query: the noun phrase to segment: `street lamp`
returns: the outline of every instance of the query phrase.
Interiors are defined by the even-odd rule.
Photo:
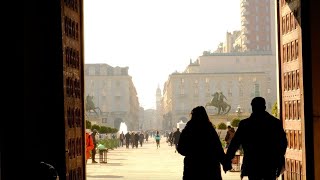
[[[243,111],[240,105],[238,105],[236,111],[236,112],[238,116],[239,118],[240,116]]]

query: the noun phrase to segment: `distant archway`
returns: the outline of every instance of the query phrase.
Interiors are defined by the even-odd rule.
[[[189,120],[185,117],[180,117],[179,122],[182,121],[184,123],[185,123]]]
[[[115,128],[119,129],[120,127],[121,122],[122,122],[124,121],[120,118],[116,118],[114,121],[114,128]]]

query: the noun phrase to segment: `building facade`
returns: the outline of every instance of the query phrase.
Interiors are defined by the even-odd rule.
[[[240,33],[241,44],[234,44],[240,46],[241,51],[245,52],[248,51],[266,51],[275,50],[275,36],[276,38],[275,29],[275,6],[272,0],[242,0],[240,1],[241,23],[241,35]]]
[[[88,118],[95,119],[99,125],[104,125],[116,128],[119,128],[121,122],[125,122],[129,130],[135,130],[139,129],[139,101],[137,95],[136,89],[133,83],[132,78],[128,73],[128,67],[113,67],[106,64],[85,64],[84,67],[85,89],[84,93],[85,97],[92,96],[96,108],[96,112],[98,112],[98,119],[97,114],[90,112],[86,113]]]
[[[163,105],[164,123],[166,128],[170,128],[180,121],[184,122],[188,121],[191,110],[198,105],[205,106],[212,99],[212,95],[216,92],[222,92],[226,97],[226,101],[231,107],[230,114],[235,113],[238,107],[241,107],[242,112],[247,114],[251,113],[251,108],[250,103],[253,97],[262,96],[266,98],[267,106],[267,110],[270,111],[277,100],[277,95],[276,64],[274,55],[270,54],[236,53],[223,53],[207,56],[201,56],[194,62],[190,63],[183,73],[172,73],[169,77],[164,86],[163,97]],[[207,107],[208,115],[216,114],[218,111],[211,107]]]

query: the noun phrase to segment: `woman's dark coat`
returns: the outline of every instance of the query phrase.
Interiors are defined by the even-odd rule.
[[[184,165],[183,180],[207,179],[218,180],[222,180],[221,173],[221,164],[223,160],[225,155],[219,137],[212,124],[208,119],[198,119],[201,118],[206,118],[207,116],[206,114],[205,117],[200,116],[199,118],[194,117],[186,124],[185,128],[181,131],[180,139],[178,145],[177,150],[181,155],[185,156],[184,161]]]

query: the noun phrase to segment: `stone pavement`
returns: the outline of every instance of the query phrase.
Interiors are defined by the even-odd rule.
[[[183,157],[179,153],[175,153],[175,148],[170,146],[165,142],[165,138],[162,138],[159,150],[156,148],[156,144],[153,139],[147,143],[144,143],[142,147],[125,149],[125,147],[120,147],[113,150],[109,150],[107,157],[107,164],[99,164],[101,163],[93,164],[91,163],[91,159],[89,159],[86,167],[87,175],[87,180],[181,180],[183,171]],[[240,172],[228,172],[225,174],[222,170],[222,176],[223,180],[240,180]],[[99,155],[97,155],[96,159],[99,163]]]

